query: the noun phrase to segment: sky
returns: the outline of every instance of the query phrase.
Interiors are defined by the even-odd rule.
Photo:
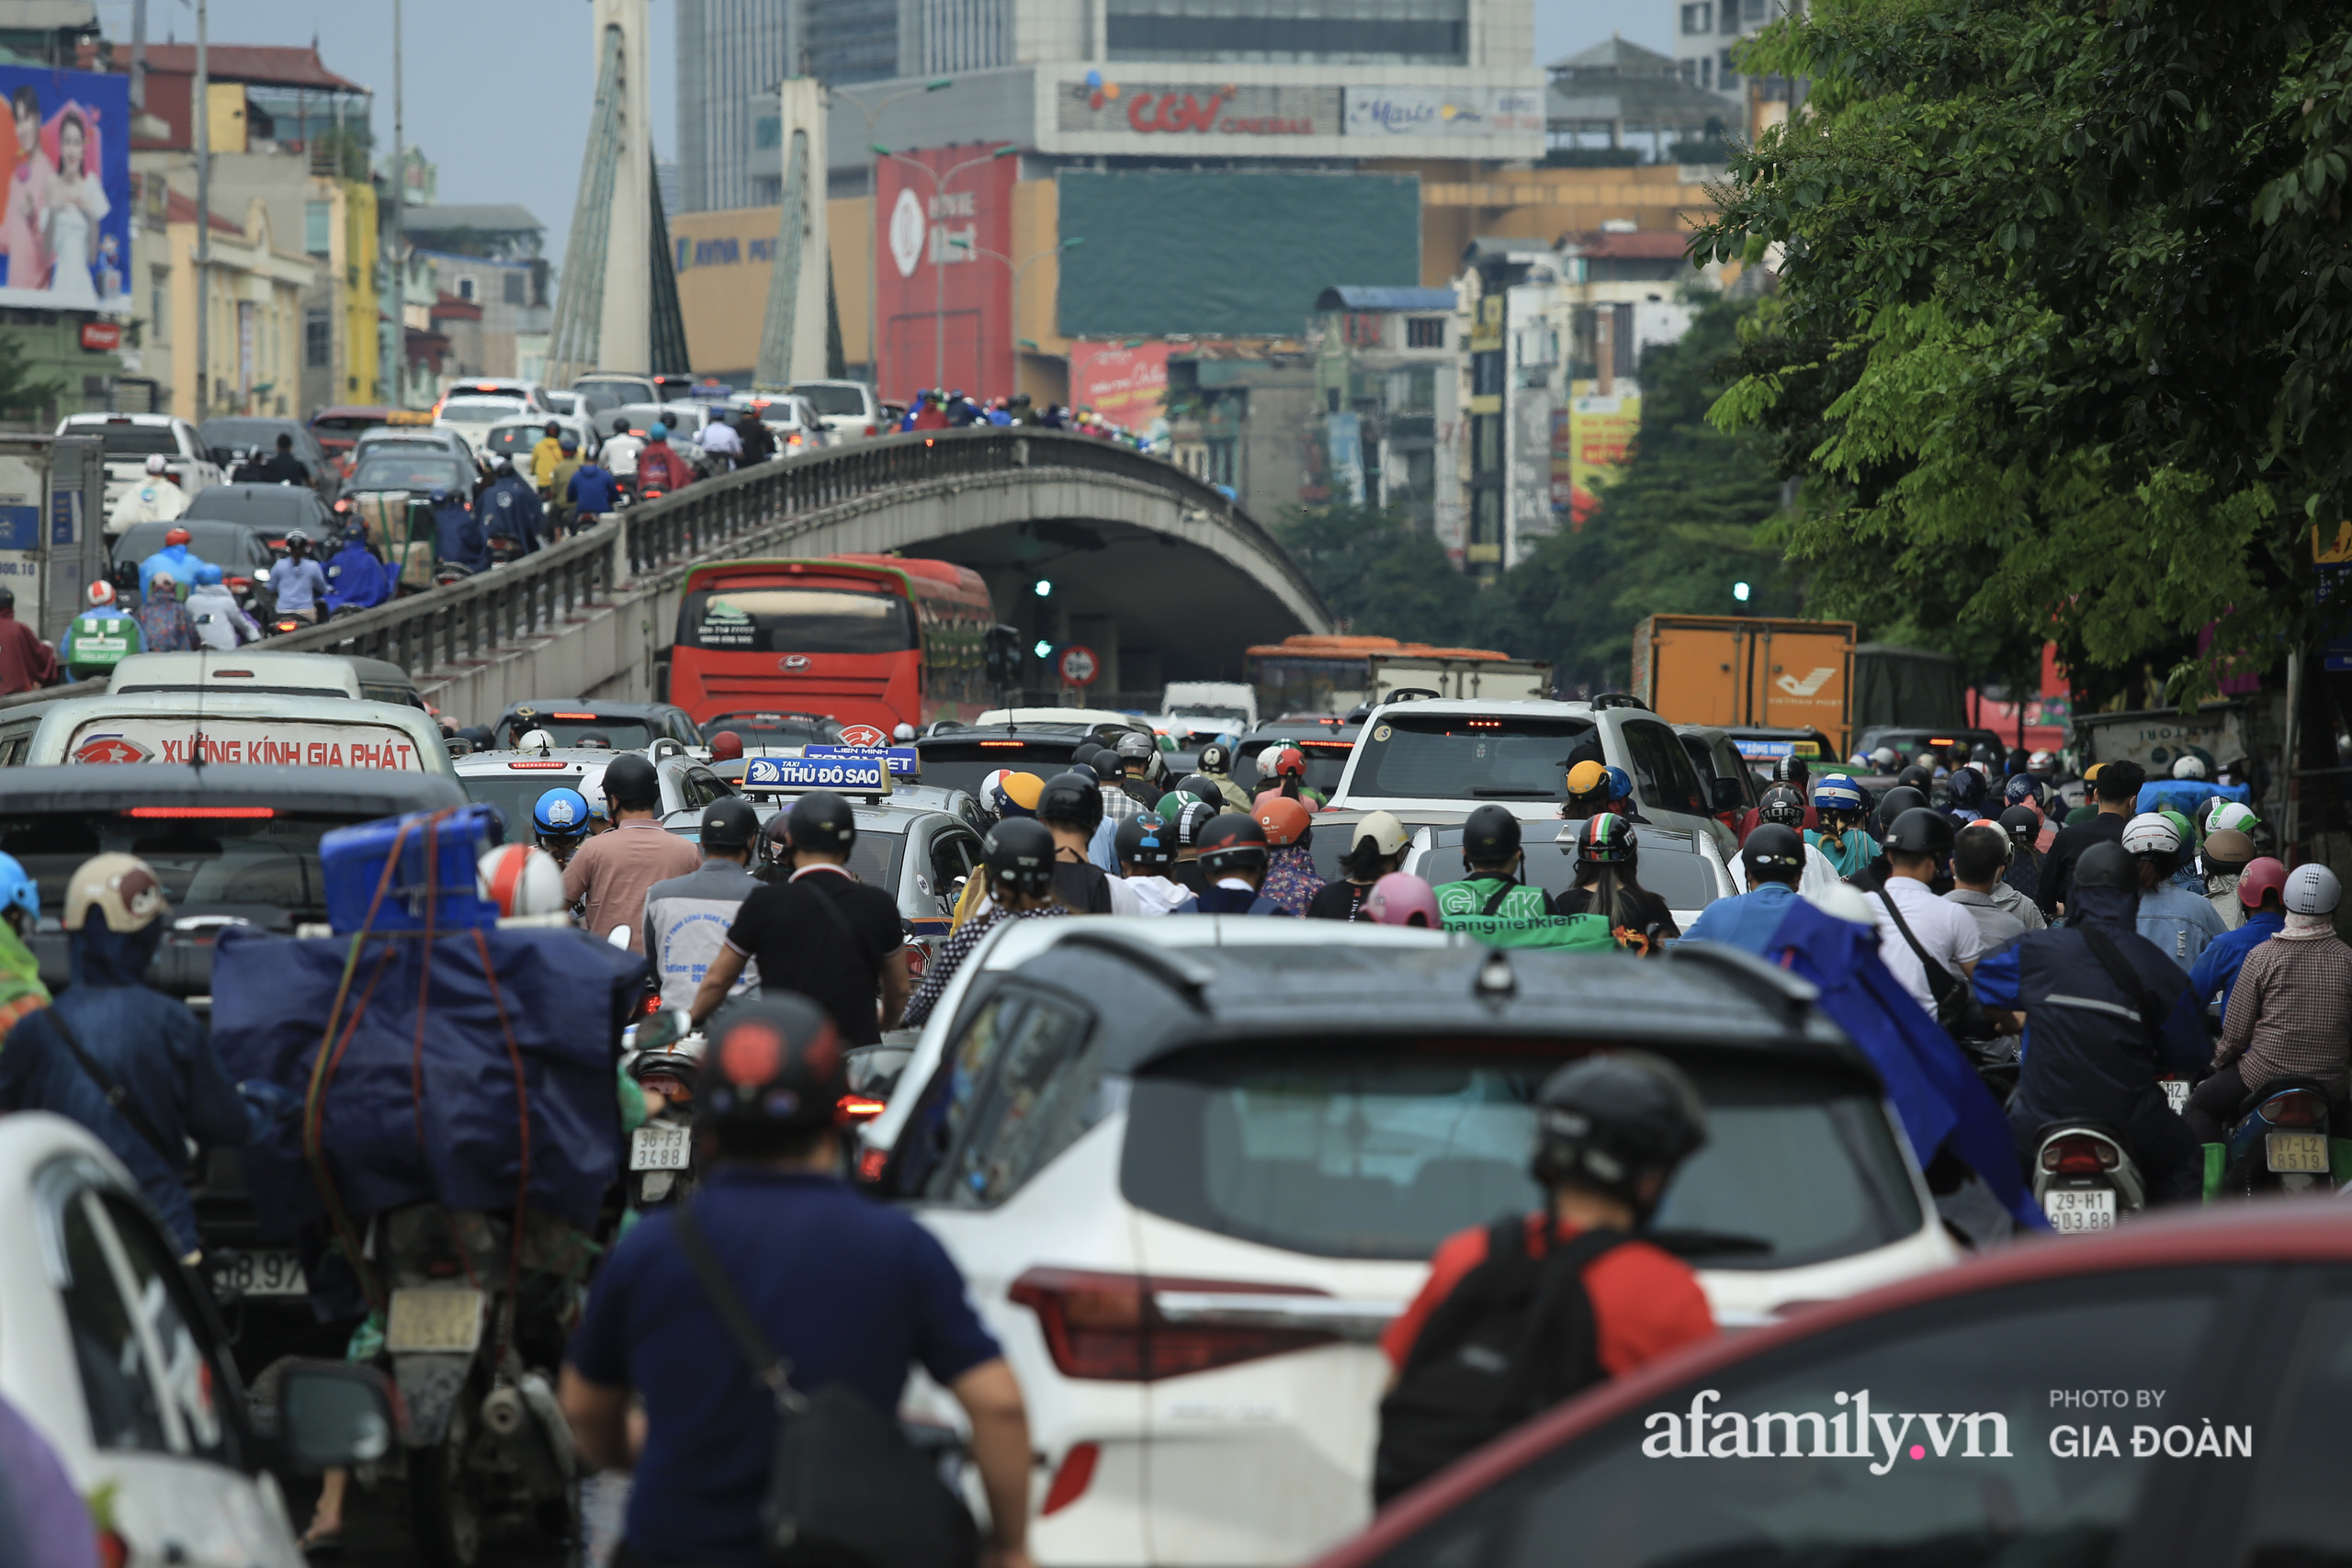
[[[446,203],[520,202],[548,225],[547,253],[559,263],[567,238],[594,91],[590,9],[586,0],[403,0],[403,124],[406,139],[438,166],[438,197]],[[315,39],[328,69],[373,89],[377,146],[389,149],[392,139],[392,0],[208,0],[209,37],[215,42],[302,45]],[[1535,0],[1537,61],[1551,61],[1617,34],[1656,50],[1670,50],[1674,0]],[[675,9],[669,0],[650,0],[650,98],[656,157],[675,158]],[[148,0],[150,39],[192,42],[196,25],[193,0]],[[98,0],[101,24],[108,38],[128,42],[132,0]]]

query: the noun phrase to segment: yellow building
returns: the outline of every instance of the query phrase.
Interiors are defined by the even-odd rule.
[[[318,388],[306,398],[306,413],[324,405],[374,403],[381,398],[378,276],[378,220],[376,194],[370,183],[312,175],[309,212],[322,209],[329,249],[324,258],[314,257],[323,271],[319,282],[331,288],[313,293],[306,332],[315,331],[321,292],[330,295],[340,308],[327,312],[330,339],[325,357],[332,384]],[[306,344],[305,361],[314,386],[320,379],[315,348]],[[315,235],[308,246],[315,251]]]
[[[257,199],[248,204],[243,227],[213,212],[202,308],[209,321],[207,398],[198,399],[197,365],[198,314],[197,209],[175,190],[167,197],[164,231],[168,260],[164,309],[150,329],[158,348],[169,351],[170,408],[193,421],[225,412],[290,417],[308,412],[299,407],[302,348],[302,297],[312,282],[315,271],[310,259],[278,251],[265,205]]]

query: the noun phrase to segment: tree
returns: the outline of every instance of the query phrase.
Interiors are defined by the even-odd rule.
[[[21,335],[0,333],[0,414],[41,420],[53,406],[63,387],[62,380],[33,380]]]
[[[1472,623],[1478,590],[1451,562],[1441,546],[1397,510],[1338,502],[1322,505],[1287,508],[1272,530],[1345,628],[1355,633],[1444,645],[1458,645]]]
[[[1744,70],[1809,81],[1807,104],[1735,158],[1717,219],[1697,239],[1699,256],[1775,265],[1781,299],[1749,332],[1717,422],[1768,435],[1785,471],[1807,474],[1809,504],[1776,533],[1812,577],[1815,606],[1973,642],[1999,663],[2048,631],[2075,669],[2159,664],[2177,697],[2211,691],[2226,664],[2318,632],[2310,535],[2352,514],[2352,243],[2343,197],[2352,167],[2352,23],[2343,8],[2254,0],[2222,12],[2189,0],[1823,0],[1748,45]],[[2215,622],[2214,653],[2199,658],[2193,639]]]

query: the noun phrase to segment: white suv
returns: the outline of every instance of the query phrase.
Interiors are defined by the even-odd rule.
[[[222,470],[212,461],[192,423],[175,416],[154,413],[89,412],[66,416],[56,428],[56,435],[96,435],[102,440],[106,477],[105,507],[109,520],[123,494],[145,480],[148,457],[161,454],[173,479],[189,497],[223,481]]]

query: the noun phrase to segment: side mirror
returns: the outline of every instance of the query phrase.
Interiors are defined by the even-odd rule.
[[[642,1020],[637,1026],[634,1043],[639,1052],[659,1052],[670,1050],[693,1029],[686,1010],[673,1007],[664,1009]]]
[[[399,1406],[390,1382],[375,1369],[344,1362],[298,1361],[286,1368],[280,1386],[278,1406],[279,1448],[287,1461],[300,1473],[315,1474],[331,1468],[347,1468],[385,1459],[400,1434]]]
[[[1745,810],[1747,805],[1746,793],[1738,780],[1728,778],[1715,778],[1711,781],[1713,808],[1718,814]]]

